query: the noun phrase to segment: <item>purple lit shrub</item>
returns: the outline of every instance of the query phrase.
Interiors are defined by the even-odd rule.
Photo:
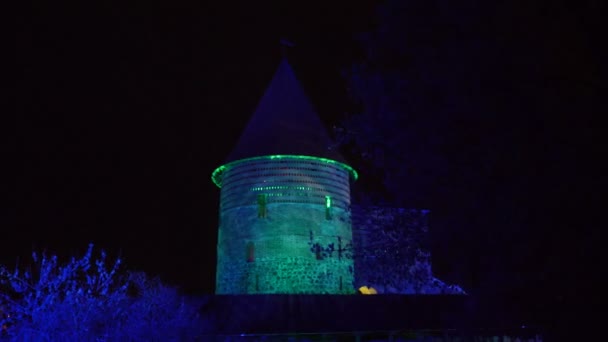
[[[144,273],[119,272],[120,258],[110,262],[103,250],[97,258],[93,257],[93,244],[80,259],[73,258],[63,266],[59,263],[56,256],[39,255],[33,253],[33,264],[30,270],[23,271],[16,268],[12,273],[0,265],[0,326],[6,326],[0,338],[12,341],[175,341],[191,340],[200,333],[201,323],[195,306],[190,304],[174,289],[163,284],[157,279],[149,279]]]

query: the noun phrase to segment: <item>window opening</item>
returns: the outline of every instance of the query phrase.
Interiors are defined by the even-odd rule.
[[[253,242],[249,242],[247,243],[246,252],[246,258],[247,262],[254,262],[255,260],[255,249],[254,244]]]
[[[258,208],[258,218],[266,218],[267,214],[267,195],[265,194],[260,194],[257,196]]]
[[[327,195],[325,197],[326,215],[326,220],[331,220],[332,218],[332,203],[331,196]]]

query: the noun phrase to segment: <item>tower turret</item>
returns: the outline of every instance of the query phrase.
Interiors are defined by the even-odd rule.
[[[323,124],[311,105],[287,60],[283,59],[258,106],[226,163],[213,171],[212,180],[221,189],[220,202],[216,290],[218,294],[281,293],[353,293],[354,269],[352,254],[352,232],[350,214],[350,180],[358,178],[356,171],[346,164],[343,157],[330,147],[332,143]]]

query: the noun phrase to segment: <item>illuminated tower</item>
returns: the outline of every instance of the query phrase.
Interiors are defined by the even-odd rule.
[[[217,260],[216,294],[291,293],[321,293],[336,294],[353,292],[354,270],[351,248],[352,234],[350,214],[350,180],[358,178],[356,173],[335,150],[324,126],[311,105],[287,60],[283,59],[237,144],[224,165],[217,168],[211,176],[214,182],[221,190]]]

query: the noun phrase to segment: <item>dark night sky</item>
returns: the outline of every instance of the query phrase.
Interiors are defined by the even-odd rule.
[[[33,249],[45,249],[65,257],[82,252],[90,241],[112,253],[122,253],[127,268],[143,270],[187,289],[208,292],[213,291],[219,190],[211,183],[210,174],[227,156],[277,67],[281,56],[279,39],[284,36],[298,44],[288,55],[324,120],[330,123],[345,111],[346,97],[339,68],[351,62],[356,54],[352,33],[370,28],[373,2],[356,4],[335,2],[331,5],[312,6],[304,2],[287,5],[206,5],[183,1],[162,5],[129,6],[112,4],[82,7],[42,5],[26,12],[17,28],[16,130],[10,133],[8,149],[15,173],[7,180],[9,205],[2,209],[1,222],[3,234],[0,262],[12,266],[17,256],[27,260]]]
[[[17,59],[14,69],[17,73],[13,111],[17,120],[15,129],[10,132],[6,152],[10,173],[2,185],[7,204],[0,209],[0,221],[3,236],[0,246],[0,262],[12,266],[18,256],[27,259],[33,249],[45,249],[65,257],[83,252],[90,241],[114,254],[121,252],[129,269],[140,269],[192,291],[211,292],[214,288],[215,254],[219,190],[211,183],[210,174],[229,153],[269,81],[281,57],[279,39],[286,36],[298,45],[289,52],[290,61],[321,116],[329,124],[336,122],[350,107],[340,71],[361,56],[352,34],[370,29],[374,22],[373,5],[379,1],[286,2],[207,5],[193,2],[177,1],[159,5],[151,2],[144,5],[105,4],[76,7],[50,4],[28,9],[16,27]]]

